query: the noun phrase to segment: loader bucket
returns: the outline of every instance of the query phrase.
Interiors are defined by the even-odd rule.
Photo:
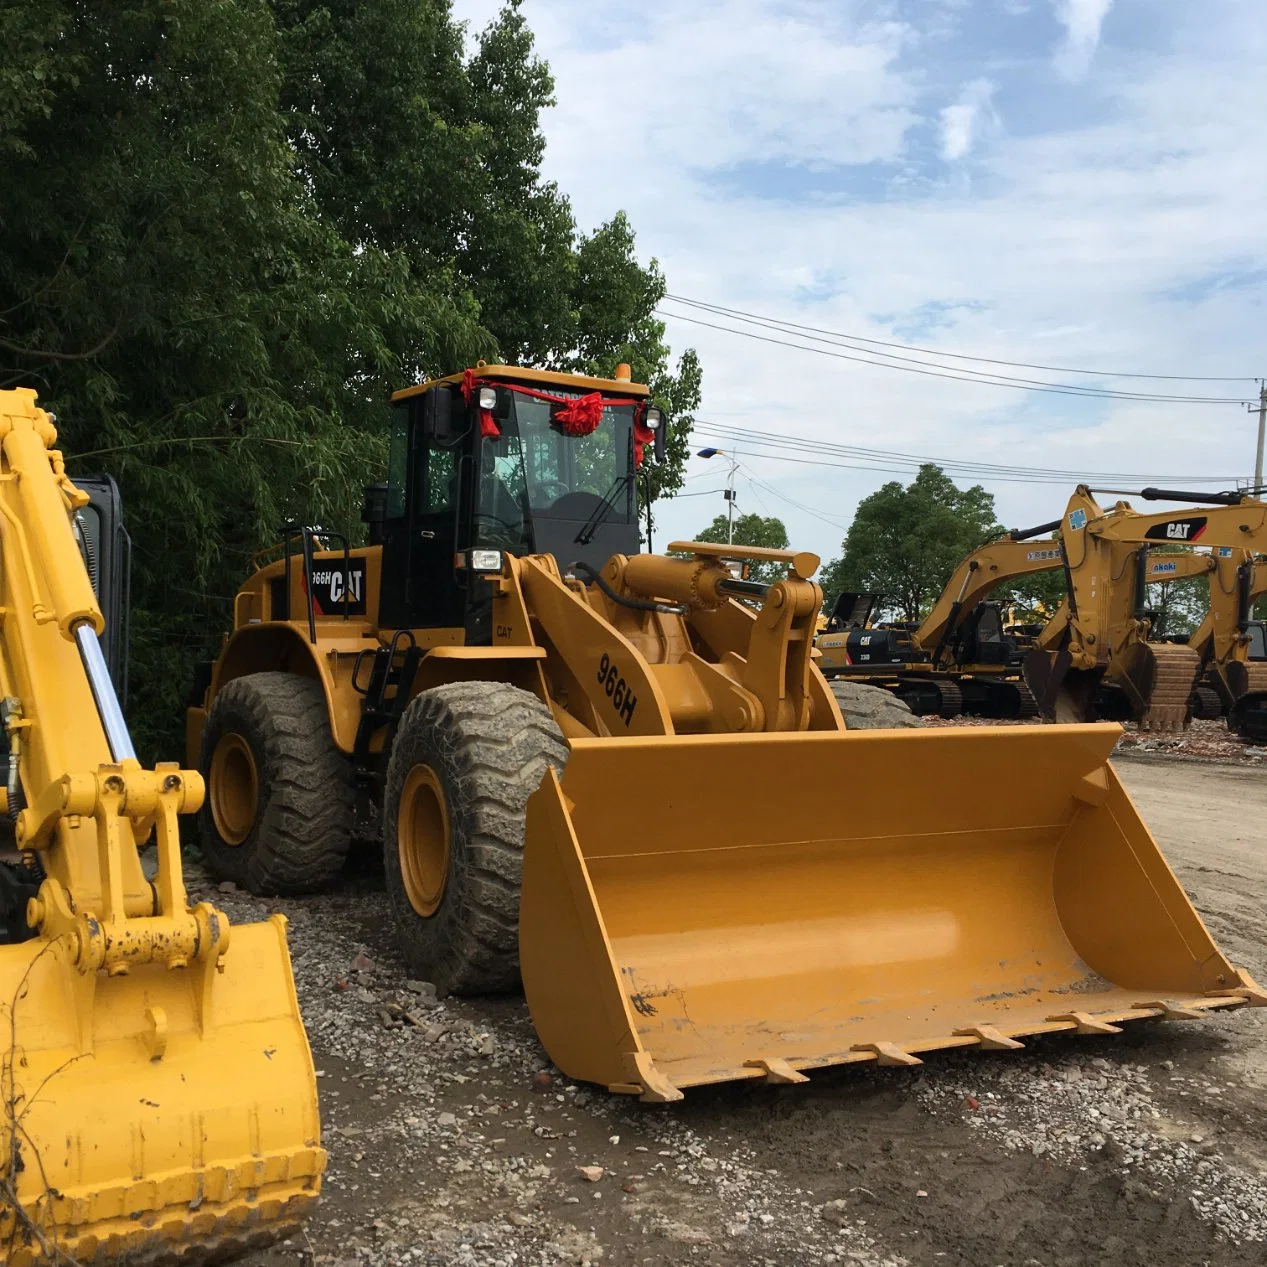
[[[234,928],[221,973],[212,962],[174,970],[160,964],[137,965],[120,976],[77,972],[64,937],[0,946],[0,1239],[10,1267],[48,1261],[145,1261],[148,1257],[223,1255],[288,1234],[315,1200],[325,1157],[320,1147],[315,1077],[291,977],[283,916]]]
[[[1195,1018],[1212,1009],[1267,1001],[1215,946],[1107,761],[1121,728],[1113,723],[943,731],[840,732],[575,740],[562,781],[552,771],[529,803],[520,935],[523,983],[534,1023],[549,1055],[566,1074],[654,1100],[678,1099],[683,1087],[743,1078],[799,1082],[805,1069],[860,1061],[912,1065],[935,1048],[1015,1048],[1021,1036],[1061,1031],[1115,1033],[1119,1022],[1150,1017]]]

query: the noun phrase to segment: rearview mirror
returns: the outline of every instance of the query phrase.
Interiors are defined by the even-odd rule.
[[[454,397],[452,389],[447,386],[438,386],[423,394],[421,410],[421,423],[424,436],[443,444],[453,439],[459,430],[458,419],[455,418]]]

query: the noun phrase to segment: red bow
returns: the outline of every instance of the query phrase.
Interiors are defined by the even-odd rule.
[[[499,439],[501,435],[500,429],[491,411],[483,408],[479,410],[481,438]],[[461,389],[464,401],[469,405],[477,385],[477,381],[473,371],[469,368],[464,371]]]

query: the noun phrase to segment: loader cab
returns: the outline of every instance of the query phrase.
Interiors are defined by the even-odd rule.
[[[380,625],[384,628],[462,628],[468,645],[491,642],[492,574],[500,573],[502,555],[552,554],[565,572],[577,560],[598,569],[614,554],[638,554],[636,431],[646,440],[646,457],[663,446],[658,412],[649,407],[645,389],[624,382],[588,380],[481,366],[474,381],[439,380],[394,396],[387,486],[367,489],[366,510],[372,537],[383,545]],[[569,404],[594,396],[597,386],[602,410],[580,425],[570,418]]]

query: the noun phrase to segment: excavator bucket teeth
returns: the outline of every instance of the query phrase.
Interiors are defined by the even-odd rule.
[[[0,946],[0,1237],[9,1267],[52,1261],[107,1262],[225,1255],[289,1234],[316,1200],[326,1156],[320,1146],[315,1078],[290,971],[283,917],[236,927],[220,973],[212,962],[172,970],[161,964],[134,965],[125,976],[77,972],[66,937]]]
[[[903,1066],[938,1048],[1008,1049],[1021,1036],[1062,1031],[1105,1032],[1116,1022],[1157,1016],[1158,1000],[1195,1012],[1246,1005],[1246,982],[1215,946],[1107,761],[1121,728],[1111,723],[950,731],[826,732],[575,741],[562,780],[552,771],[529,803],[520,938],[523,984],[537,1030],[556,1065],[572,1076],[663,1102],[669,1089],[861,1061]]]

